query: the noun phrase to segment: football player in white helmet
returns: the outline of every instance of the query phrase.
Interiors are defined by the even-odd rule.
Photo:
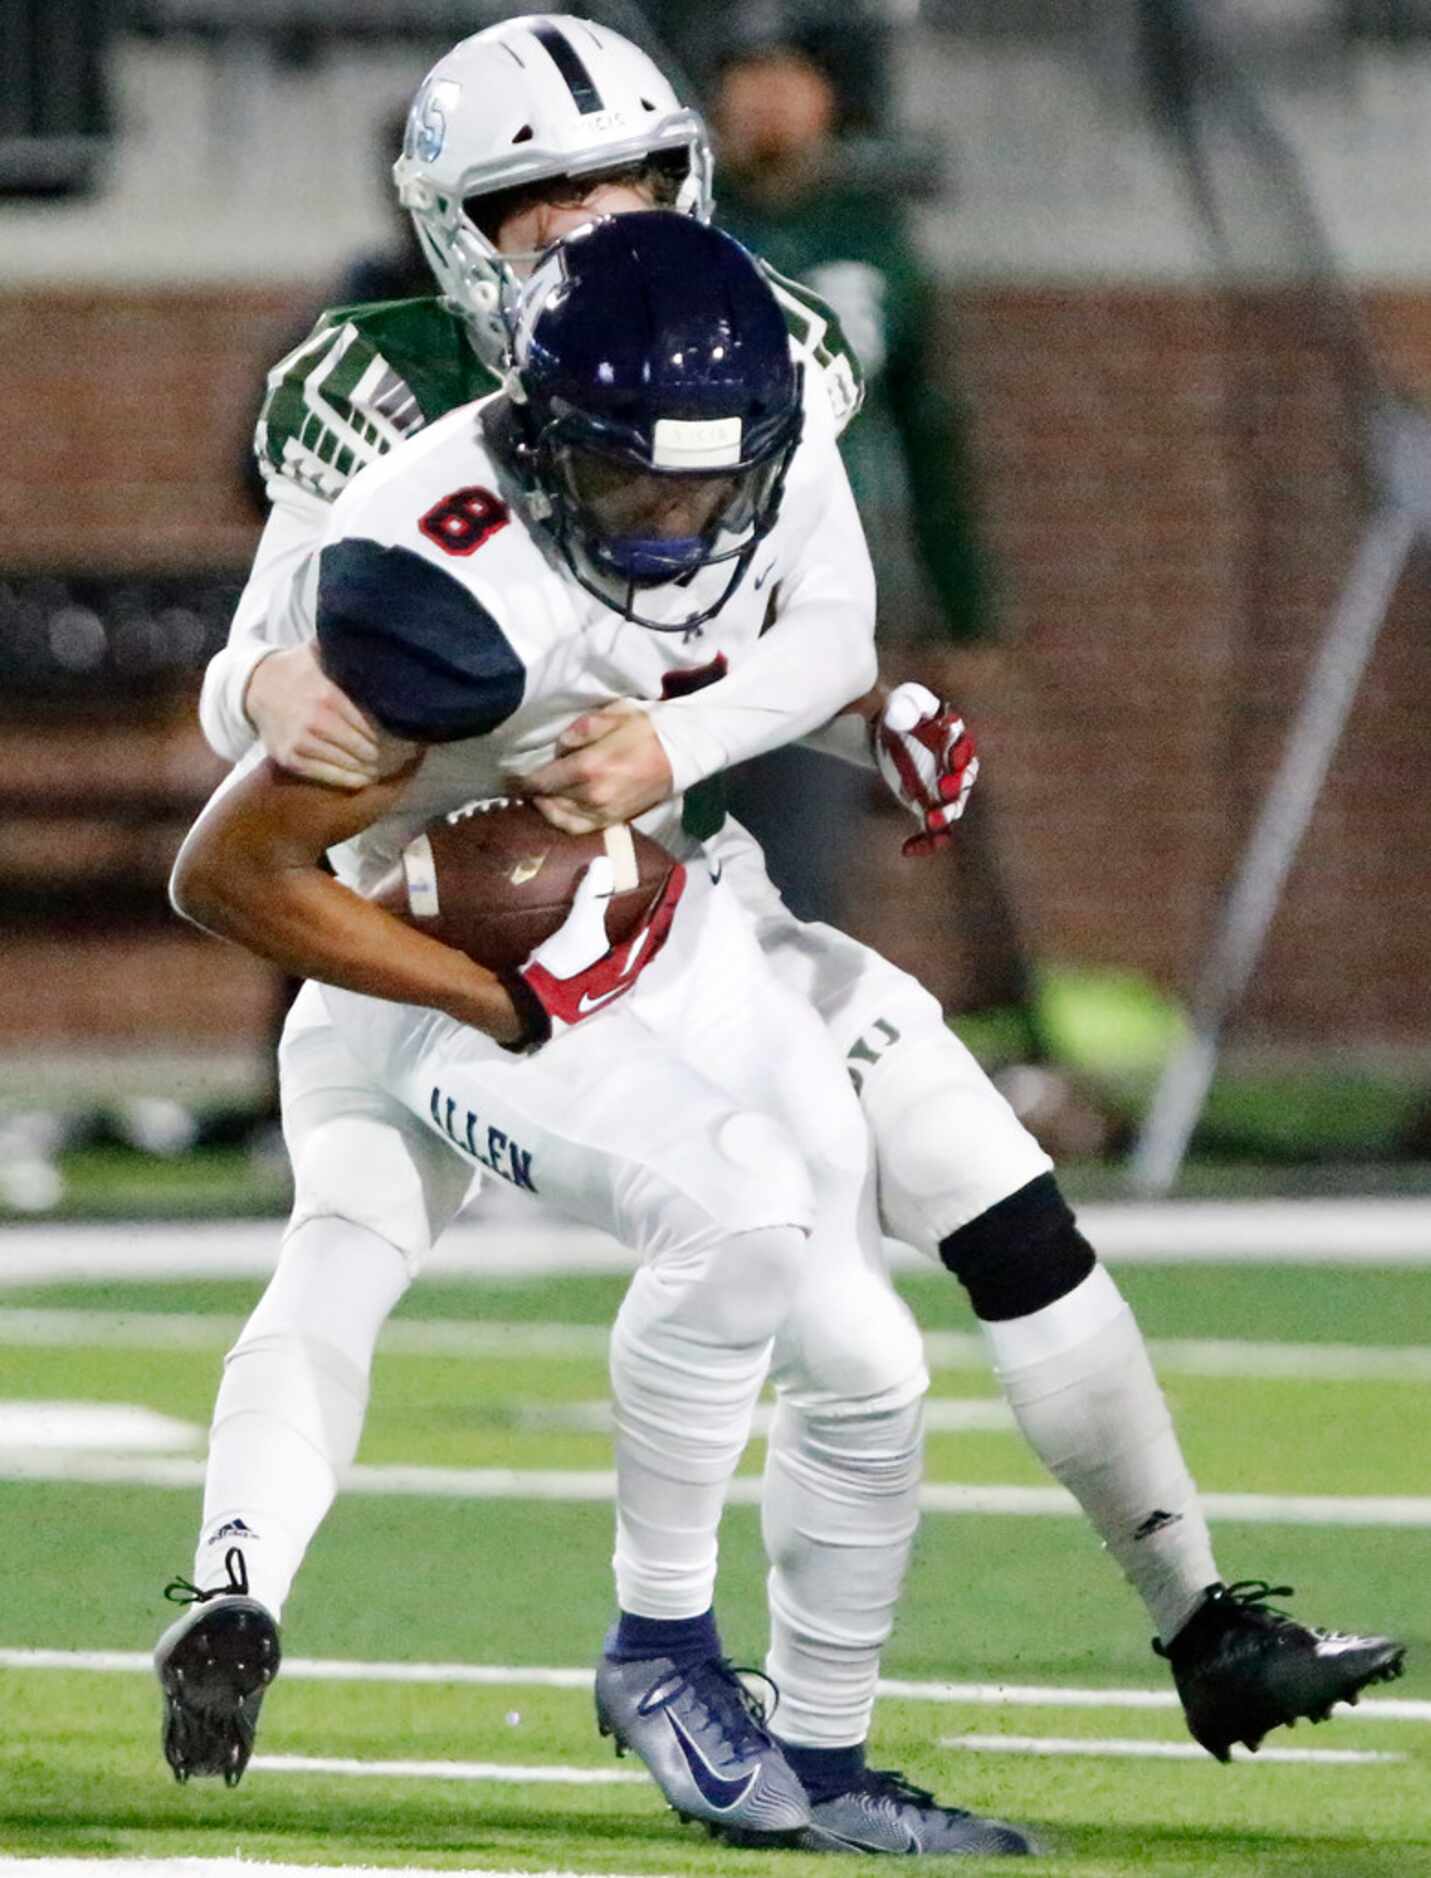
[[[505,311],[538,253],[549,244],[531,217],[532,246],[524,249],[512,238],[497,246],[504,223],[546,202],[581,209],[599,181],[649,189],[656,203],[710,220],[712,161],[703,121],[640,48],[605,27],[571,16],[532,15],[465,39],[436,64],[422,84],[409,114],[403,150],[392,171],[400,202],[411,212],[423,250],[450,306],[462,315],[480,357],[499,371],[509,344]],[[565,196],[552,196],[552,181],[572,184]]]

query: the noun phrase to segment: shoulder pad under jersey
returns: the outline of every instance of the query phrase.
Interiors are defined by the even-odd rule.
[[[837,436],[841,434],[861,408],[865,391],[864,373],[832,307],[809,286],[783,275],[761,259],[760,268],[780,307],[796,353],[806,365],[808,373],[824,387]]]
[[[316,623],[321,660],[326,673],[381,726],[398,736],[424,743],[442,743],[488,734],[521,706],[526,682],[525,666],[503,626],[468,584],[409,548],[346,535],[325,546],[320,555]]]
[[[322,314],[311,333],[271,370],[254,437],[254,450],[265,478],[282,477],[327,501],[333,501],[357,472],[446,411],[495,390],[495,380],[473,351],[460,321],[435,297],[333,308]]]

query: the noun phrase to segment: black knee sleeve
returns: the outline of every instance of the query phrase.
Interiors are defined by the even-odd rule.
[[[939,1248],[941,1260],[966,1288],[976,1315],[984,1321],[1001,1321],[1029,1315],[1067,1295],[1091,1273],[1097,1257],[1080,1232],[1052,1174],[1043,1174],[943,1239]]]

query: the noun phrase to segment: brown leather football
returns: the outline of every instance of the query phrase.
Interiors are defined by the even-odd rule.
[[[399,866],[370,896],[408,924],[461,951],[494,972],[516,967],[565,920],[580,875],[594,857],[611,855],[617,888],[607,906],[606,930],[613,946],[631,935],[657,901],[676,863],[670,852],[626,824],[580,837],[555,829],[528,803],[498,799],[471,805],[430,823],[405,849]]]

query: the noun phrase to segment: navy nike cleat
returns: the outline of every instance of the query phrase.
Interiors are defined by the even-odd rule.
[[[631,1749],[642,1759],[673,1809],[683,1820],[704,1822],[714,1836],[728,1836],[750,1846],[794,1845],[812,1817],[804,1789],[764,1725],[767,1711],[724,1657],[711,1657],[683,1669],[666,1657],[621,1661],[605,1656],[597,1668],[595,1686],[597,1722],[602,1735],[614,1737],[617,1755]]]
[[[1227,1763],[1234,1742],[1254,1752],[1270,1729],[1304,1718],[1324,1722],[1337,1702],[1355,1703],[1364,1687],[1400,1677],[1406,1648],[1390,1638],[1336,1633],[1305,1626],[1266,1601],[1292,1595],[1291,1586],[1274,1587],[1262,1580],[1211,1585],[1198,1609],[1167,1646],[1155,1640],[1153,1650],[1169,1662],[1191,1735],[1214,1758]]]
[[[190,1607],[159,1639],[153,1661],[164,1695],[163,1752],[180,1784],[194,1776],[221,1776],[230,1788],[238,1784],[251,1756],[260,1706],[267,1687],[277,1673],[281,1659],[278,1628],[268,1608],[248,1595],[247,1571],[243,1553],[234,1547],[224,1557],[230,1583],[205,1591],[178,1577],[166,1589],[165,1596]]]
[[[1028,1835],[1013,1826],[936,1802],[931,1792],[913,1786],[898,1772],[866,1769],[849,1789],[811,1803],[811,1824],[797,1840],[802,1850],[858,1854],[970,1855],[983,1857],[1032,1855],[1040,1849]]]

